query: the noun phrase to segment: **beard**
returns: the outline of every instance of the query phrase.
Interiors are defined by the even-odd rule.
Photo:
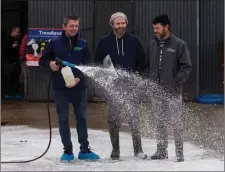
[[[164,29],[163,29],[161,33],[155,33],[156,36],[160,39],[162,39],[166,37],[167,33]]]
[[[126,29],[127,28],[121,28],[115,29],[114,27],[114,32],[117,34],[121,34],[125,33]]]

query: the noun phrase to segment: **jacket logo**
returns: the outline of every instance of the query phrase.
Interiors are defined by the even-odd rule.
[[[74,50],[78,50],[79,51],[83,49],[80,47],[74,47]]]
[[[167,48],[167,51],[171,52],[175,52],[175,49],[169,48]]]

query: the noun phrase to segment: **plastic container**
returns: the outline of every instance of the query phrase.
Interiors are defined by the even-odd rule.
[[[66,66],[67,67],[63,67],[61,70],[62,75],[66,84],[66,86],[71,86],[75,85],[76,81],[75,82],[75,78],[72,71],[70,67]]]

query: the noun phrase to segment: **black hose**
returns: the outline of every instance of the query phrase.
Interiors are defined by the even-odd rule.
[[[50,101],[51,103],[50,96],[50,92],[52,77],[51,75],[51,79],[48,86],[48,98],[47,109],[48,113],[49,129],[49,141],[48,145],[46,149],[43,153],[44,154],[42,154],[36,158],[28,160],[18,161],[1,161],[1,163],[26,163],[30,162],[35,161],[43,157],[48,151],[50,147],[52,138],[52,131],[51,122],[50,107]]]

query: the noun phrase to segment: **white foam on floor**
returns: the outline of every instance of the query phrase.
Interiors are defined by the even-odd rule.
[[[63,151],[60,136],[57,128],[53,130],[52,143],[50,148],[46,155],[37,161],[23,164],[1,164],[1,170],[4,171],[114,171],[170,171],[224,171],[224,159],[216,159],[204,157],[205,150],[199,148],[189,143],[184,143],[184,150],[185,162],[174,162],[175,154],[174,141],[169,141],[168,151],[169,155],[169,160],[141,160],[133,157],[133,149],[131,136],[127,133],[120,132],[120,141],[121,157],[122,161],[116,162],[113,163],[109,158],[111,151],[111,144],[108,132],[104,132],[99,130],[88,130],[89,134],[89,139],[90,145],[94,152],[98,153],[102,159],[102,162],[87,162],[75,160],[74,162],[67,164],[58,162]],[[49,139],[49,131],[31,128],[24,126],[6,126],[1,128],[1,161],[26,160],[35,158],[43,153],[47,147]],[[148,154],[148,156],[152,155],[156,149],[156,141],[151,139],[142,139],[143,148],[144,152]],[[75,129],[71,129],[74,152],[76,158],[79,150],[79,145],[77,139],[77,134]]]

